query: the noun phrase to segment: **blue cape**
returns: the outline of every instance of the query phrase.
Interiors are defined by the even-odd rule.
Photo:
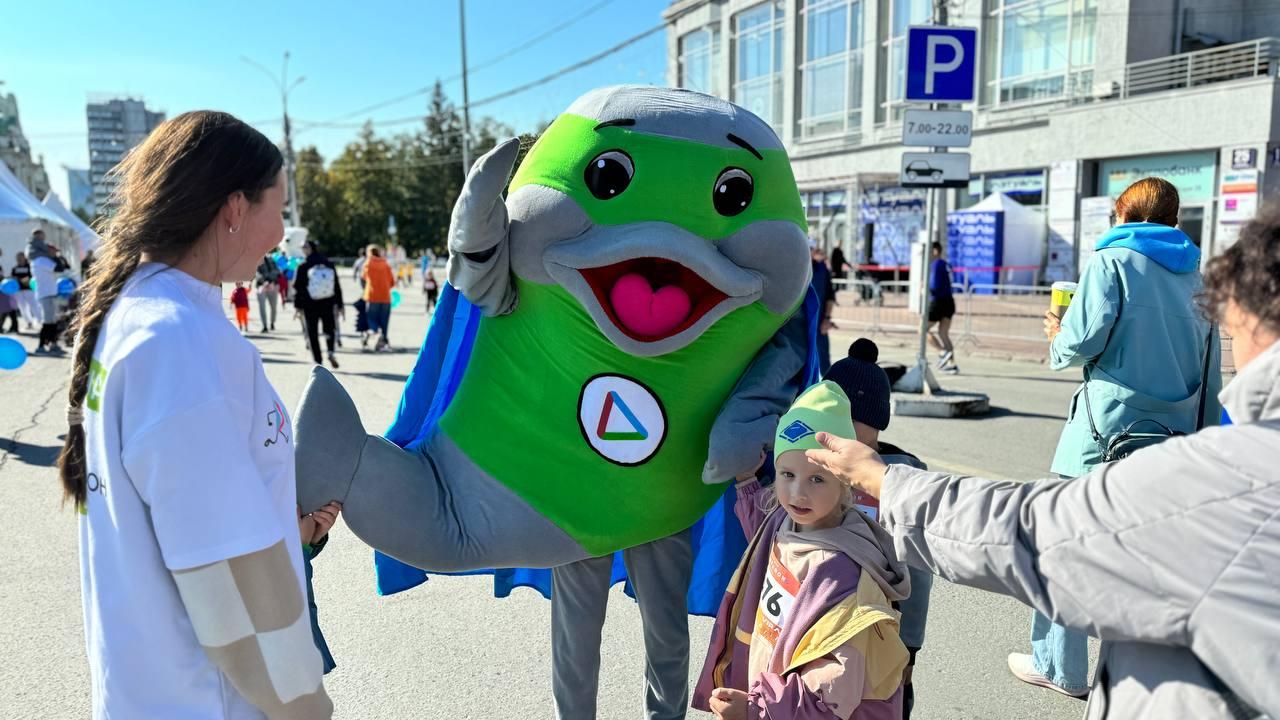
[[[482,313],[449,284],[445,283],[417,361],[406,382],[396,418],[386,433],[387,439],[405,449],[415,449],[430,437],[460,384],[468,362]],[[730,578],[746,546],[746,539],[734,511],[735,489],[730,482],[725,493],[692,529],[694,567],[687,600],[689,613],[714,617]],[[550,569],[516,569],[480,570],[461,573],[429,573],[376,551],[374,555],[377,590],[381,596],[401,592],[425,583],[429,574],[454,575],[493,574],[495,597],[507,597],[515,587],[531,587],[549,599],[553,582]],[[816,293],[811,286],[805,297],[804,310],[808,326],[809,350],[804,371],[805,386],[818,381],[816,342],[819,308]],[[611,585],[624,581],[624,592],[634,598],[620,551],[614,554]]]

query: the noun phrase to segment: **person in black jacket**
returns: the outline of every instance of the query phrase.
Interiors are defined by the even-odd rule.
[[[319,345],[318,328],[322,325],[327,341],[328,359],[333,368],[339,368],[335,353],[336,333],[335,315],[345,316],[340,283],[335,266],[319,249],[313,241],[308,240],[302,245],[306,260],[298,267],[294,281],[295,296],[294,305],[304,316],[307,335],[315,364],[323,364]]]

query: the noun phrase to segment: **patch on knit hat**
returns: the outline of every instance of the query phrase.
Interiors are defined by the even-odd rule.
[[[793,443],[809,435],[816,434],[816,431],[802,421],[796,420],[781,431],[780,436],[788,441]]]
[[[823,381],[811,387],[801,394],[789,410],[779,421],[779,429],[774,448],[775,455],[794,450],[816,449],[821,447],[816,438],[817,432],[828,432],[841,437],[851,438],[855,436],[851,415],[849,399],[838,385],[829,381]]]

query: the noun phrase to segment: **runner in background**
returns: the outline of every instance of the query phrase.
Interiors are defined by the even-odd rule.
[[[938,367],[941,371],[954,375],[960,371],[954,357],[954,347],[949,332],[956,309],[950,279],[951,270],[947,261],[943,259],[941,242],[932,242],[931,247],[931,259],[929,277],[929,303],[927,311],[930,329],[937,324],[937,335],[931,332],[928,336],[929,343],[940,352]]]

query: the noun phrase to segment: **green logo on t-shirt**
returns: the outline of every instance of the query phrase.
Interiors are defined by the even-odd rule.
[[[101,400],[107,374],[104,368],[97,360],[92,360],[90,368],[86,404],[89,409],[96,412],[101,412]]]

